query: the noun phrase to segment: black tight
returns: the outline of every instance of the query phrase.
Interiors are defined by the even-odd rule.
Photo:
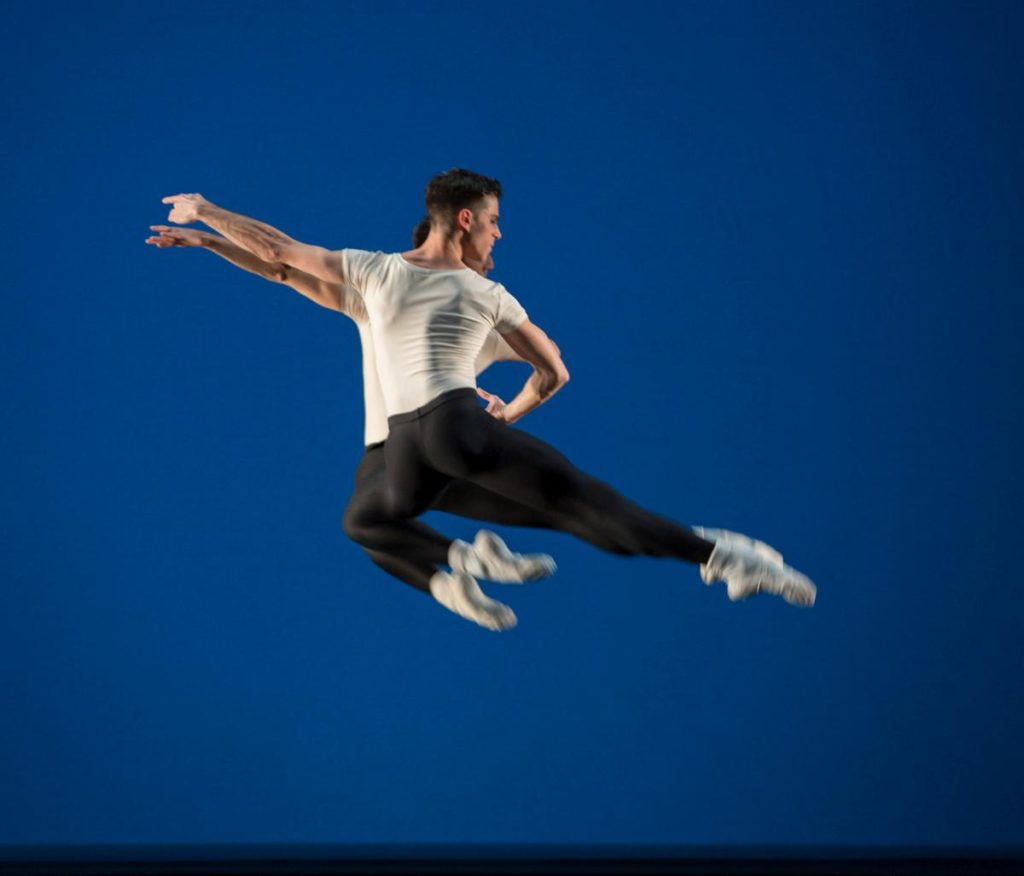
[[[390,432],[385,448],[390,514],[381,518],[383,528],[412,519],[430,507],[462,514],[464,507],[483,519],[555,529],[572,533],[605,550],[623,554],[676,558],[695,563],[707,562],[714,545],[679,524],[641,508],[604,483],[579,470],[554,448],[526,433],[498,422],[481,408],[472,389],[447,392],[416,411],[388,419]],[[406,549],[398,548],[400,555],[410,556]],[[469,484],[484,491],[471,492]]]
[[[389,574],[422,591],[429,592],[429,581],[440,565],[446,563],[451,540],[418,520],[396,519],[391,514],[383,444],[369,446],[355,474],[355,487],[342,519],[344,530],[351,539],[362,546],[372,561]],[[562,530],[605,550],[619,552],[616,545],[604,542],[576,521],[521,505],[467,481],[451,481],[441,492],[431,508],[467,518],[504,525]]]
[[[391,514],[385,465],[384,446],[379,444],[368,447],[356,471],[354,489],[342,519],[343,529],[349,537],[364,548],[373,562],[390,574],[418,589],[429,593],[429,581],[439,565],[446,563],[451,540],[417,520],[395,520]]]

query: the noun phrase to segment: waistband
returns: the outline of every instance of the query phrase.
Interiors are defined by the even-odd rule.
[[[461,398],[476,398],[476,388],[462,387],[442,393],[423,406],[400,414],[388,417],[389,426],[410,422],[420,418],[442,405]]]
[[[365,446],[365,452],[368,453],[378,449],[383,448],[385,441],[378,441]]]

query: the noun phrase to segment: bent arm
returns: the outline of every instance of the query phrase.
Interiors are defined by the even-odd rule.
[[[513,349],[509,345],[501,335],[495,332],[493,340],[489,338],[488,343],[493,343],[493,348],[489,348],[486,343],[477,361],[476,365],[478,374],[495,362],[509,362],[526,363],[525,359]],[[554,339],[548,338],[557,353],[562,354]]]
[[[549,399],[569,381],[569,374],[561,358],[559,350],[539,327],[527,320],[514,330],[501,335],[516,354],[533,366],[534,370],[521,391],[504,409],[502,419],[508,423],[514,423]]]

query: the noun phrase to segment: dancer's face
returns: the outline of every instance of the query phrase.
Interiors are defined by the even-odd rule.
[[[465,211],[460,214],[460,223],[464,231],[462,243],[464,255],[485,265],[489,258],[495,242],[502,237],[498,226],[499,216],[499,202],[493,195],[484,196],[475,211]]]

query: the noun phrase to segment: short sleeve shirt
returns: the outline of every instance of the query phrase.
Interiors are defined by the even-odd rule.
[[[491,332],[506,333],[519,327],[528,317],[523,307],[501,284],[485,279],[470,269],[434,270],[411,265],[399,254],[353,250],[340,251],[345,282],[361,294],[369,320],[380,381],[388,416],[414,410],[448,390],[476,386],[477,359]]]

